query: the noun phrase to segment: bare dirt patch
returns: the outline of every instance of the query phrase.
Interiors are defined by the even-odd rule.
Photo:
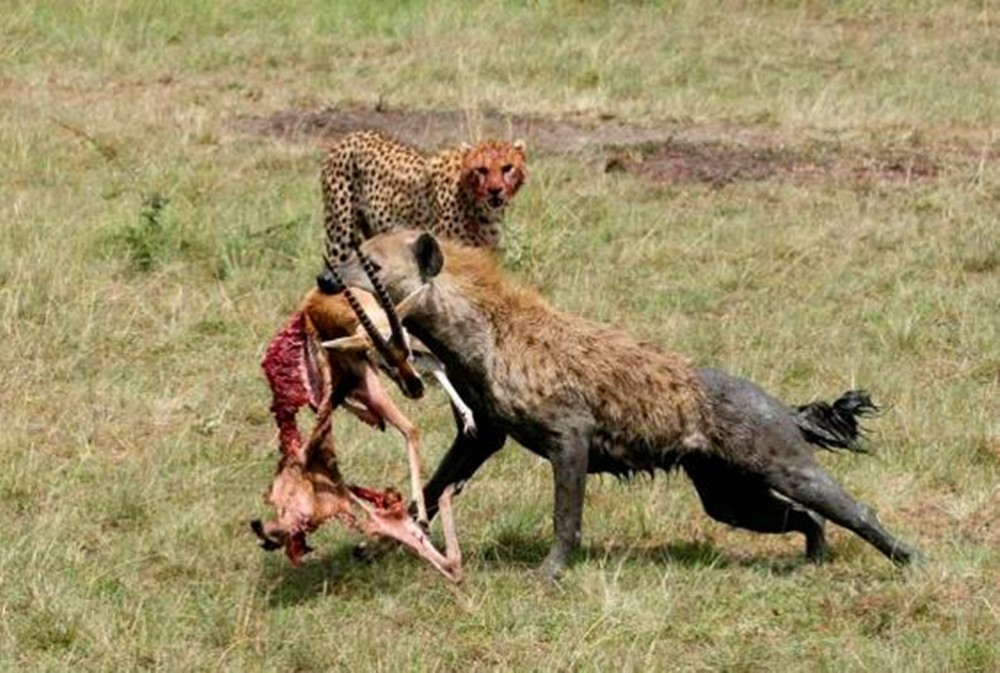
[[[858,183],[904,183],[937,177],[941,169],[940,163],[921,151],[886,148],[878,150],[862,150],[829,140],[804,140],[792,145],[758,140],[754,142],[711,139],[689,140],[680,135],[662,142],[612,148],[604,167],[607,172],[621,171],[642,174],[657,183],[672,184],[698,182],[718,188],[735,182],[763,180],[774,177],[788,180],[833,179]]]
[[[344,107],[315,110],[294,108],[263,117],[244,117],[238,121],[238,127],[245,131],[295,140],[312,137],[331,142],[347,133],[362,130],[376,130],[423,149],[432,150],[480,138],[524,139],[531,151],[546,154],[571,153],[605,145],[625,145],[666,140],[674,132],[674,128],[653,128],[609,118],[590,120],[556,119],[523,115],[506,115],[492,110],[472,113],[443,110],[412,110],[376,107]]]
[[[271,115],[240,117],[235,126],[243,133],[275,137],[294,142],[333,142],[346,133],[362,130],[376,130],[428,151],[480,138],[493,137],[525,140],[531,153],[544,155],[585,154],[606,171],[638,174],[658,184],[702,183],[718,188],[734,183],[772,179],[798,180],[821,179],[863,183],[905,184],[938,177],[947,159],[924,146],[856,146],[829,136],[783,138],[770,127],[672,122],[650,125],[633,123],[610,117],[590,119],[508,115],[493,111],[473,112],[347,107],[317,109],[292,108]]]
[[[821,168],[817,165],[805,162],[785,148],[757,147],[718,140],[693,141],[676,138],[661,142],[629,147],[612,148],[603,168],[608,172],[627,172],[641,174],[658,183],[672,184],[696,182],[718,187],[739,181],[751,181],[767,179],[778,173],[813,172]]]

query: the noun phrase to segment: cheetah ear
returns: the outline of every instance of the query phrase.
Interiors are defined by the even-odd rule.
[[[423,233],[416,241],[414,245],[414,253],[421,277],[425,281],[438,275],[443,267],[444,257],[438,242],[430,233]]]
[[[512,144],[513,148],[521,152],[521,153],[525,153],[526,147],[524,140],[520,139],[516,139]]]
[[[461,142],[459,145],[459,151],[463,153],[465,153],[471,150],[472,149],[472,145],[471,145],[467,142]]]

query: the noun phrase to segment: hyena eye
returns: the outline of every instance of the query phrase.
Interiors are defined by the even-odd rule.
[[[504,174],[511,172],[513,168],[512,164],[504,164],[501,169]]]

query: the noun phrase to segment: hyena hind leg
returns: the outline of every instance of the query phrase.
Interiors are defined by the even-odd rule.
[[[683,467],[694,484],[707,515],[719,521],[737,527],[757,532],[773,534],[801,532],[806,538],[806,558],[813,563],[822,563],[826,554],[826,547],[823,518],[801,506],[777,495],[759,478],[735,468],[719,458],[708,456],[692,456],[684,461]]]
[[[873,510],[855,500],[811,459],[793,466],[786,466],[767,475],[767,482],[774,490],[801,505],[852,531],[875,547],[897,565],[906,565],[921,558],[917,549],[895,537],[881,524]]]

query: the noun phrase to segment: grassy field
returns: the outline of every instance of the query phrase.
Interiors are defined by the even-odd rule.
[[[0,519],[8,540],[0,552],[0,669],[7,670],[479,670],[1000,670],[1000,174],[999,11],[992,3],[912,2],[770,3],[422,3],[6,1],[0,14],[0,404]],[[924,549],[926,563],[902,573],[853,535],[831,526],[832,561],[820,568],[804,564],[799,536],[758,536],[710,521],[683,477],[589,481],[583,557],[556,587],[541,584],[531,574],[551,542],[550,468],[513,444],[485,467],[456,505],[468,580],[457,590],[402,552],[367,566],[351,558],[355,537],[332,525],[313,537],[317,550],[300,569],[258,549],[245,522],[266,512],[261,497],[277,456],[268,393],[258,366],[263,348],[312,281],[321,245],[318,164],[328,134],[274,132],[276,116],[336,108],[358,123],[383,121],[375,107],[397,112],[400,134],[428,147],[500,128],[527,136],[531,174],[510,215],[507,267],[563,308],[604,320],[755,380],[791,403],[835,396],[850,386],[866,387],[888,410],[872,424],[872,457],[822,455],[824,464],[895,532]],[[345,473],[360,483],[405,485],[405,464],[398,439],[338,418],[336,430]],[[437,391],[405,409],[421,426],[429,466],[442,454],[453,433],[445,398]]]

